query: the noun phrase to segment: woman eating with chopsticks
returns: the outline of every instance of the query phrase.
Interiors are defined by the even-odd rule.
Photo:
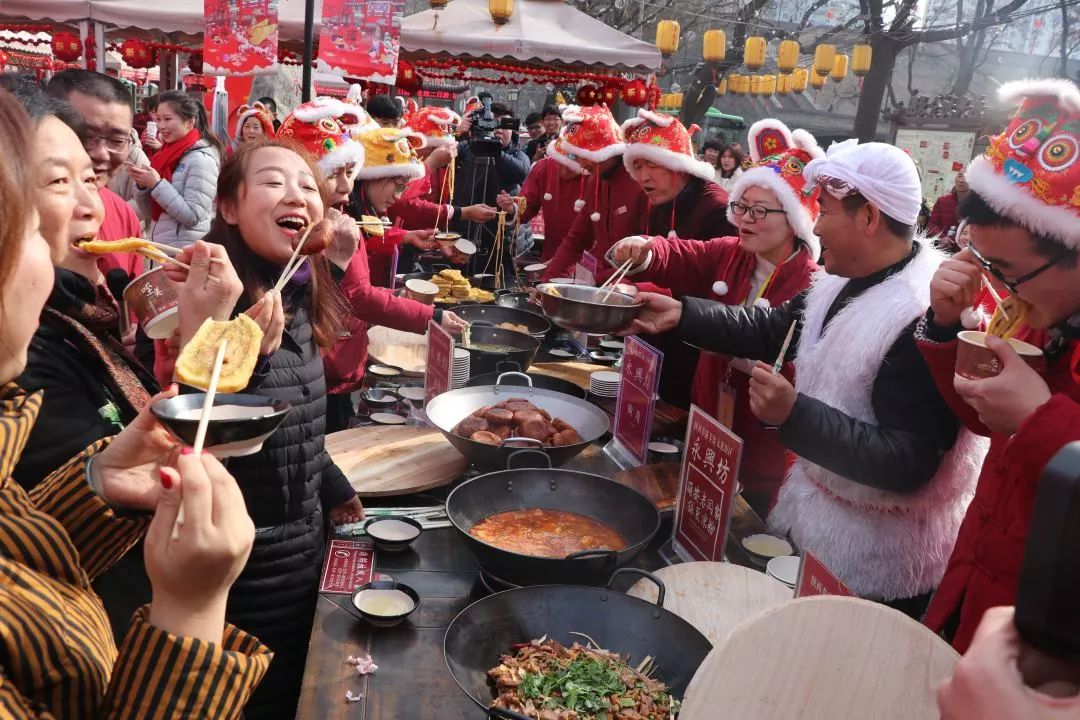
[[[109,718],[124,719],[235,718],[267,668],[271,656],[257,640],[224,623],[228,590],[250,552],[254,530],[233,479],[212,456],[177,451],[171,437],[144,411],[114,439],[92,442],[28,493],[10,477],[41,410],[42,393],[25,391],[13,381],[24,369],[29,345],[52,287],[53,273],[49,245],[42,236],[33,191],[47,176],[35,174],[54,163],[53,152],[38,152],[28,116],[8,92],[0,92],[0,195],[0,339],[5,351],[0,358],[0,565],[5,582],[0,586],[0,668],[0,705],[6,718]],[[102,604],[89,585],[144,534],[154,602],[136,612],[123,645],[117,650]],[[56,212],[62,236],[77,201],[71,175],[63,182],[47,183],[67,212]],[[171,532],[181,505],[186,509],[186,524],[174,540]],[[153,519],[138,511],[154,511]]]
[[[630,237],[619,242],[607,253],[610,265],[630,264],[627,274],[635,280],[647,281],[671,290],[675,295],[707,298],[734,305],[778,306],[807,288],[821,248],[813,227],[818,215],[817,198],[820,191],[804,194],[805,180],[801,172],[808,160],[822,154],[813,137],[803,131],[792,132],[777,120],[764,120],[752,125],[749,135],[754,166],[739,177],[731,192],[729,218],[739,229],[739,237],[718,238],[703,243],[696,239]],[[774,432],[764,428],[751,411],[748,385],[753,362],[717,353],[701,353],[694,378],[692,402],[724,422],[746,441],[740,475],[745,498],[758,513],[765,517],[785,474],[784,451]]]
[[[258,531],[252,556],[229,596],[229,620],[260,637],[276,654],[268,676],[245,710],[248,720],[294,717],[317,597],[316,590],[323,559],[329,517],[340,523],[359,520],[363,511],[356,493],[325,450],[326,386],[322,354],[330,349],[345,329],[350,310],[333,277],[325,255],[304,253],[325,245],[328,230],[320,169],[300,145],[281,138],[243,145],[223,164],[218,185],[218,212],[205,241],[224,246],[245,288],[236,310],[245,310],[265,329],[259,361],[247,392],[291,403],[292,411],[257,454],[230,459],[229,470],[236,478]],[[182,279],[186,271],[172,263],[165,266],[171,278]],[[178,258],[187,264],[195,250],[187,247]],[[182,340],[188,339],[188,328],[181,327]]]

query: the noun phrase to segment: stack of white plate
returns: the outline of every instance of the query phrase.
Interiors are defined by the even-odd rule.
[[[766,567],[766,573],[770,576],[791,588],[794,588],[798,575],[801,559],[799,556],[791,555],[786,556],[776,557],[769,561]]]
[[[451,385],[452,389],[456,389],[464,387],[470,376],[470,361],[471,355],[467,350],[460,348],[455,348],[452,364],[452,381]]]
[[[604,397],[617,397],[621,377],[619,372],[609,371],[598,371],[592,373],[590,377],[589,392],[595,396]]]

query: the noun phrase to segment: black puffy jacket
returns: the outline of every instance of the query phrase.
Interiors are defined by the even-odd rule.
[[[931,480],[945,452],[956,442],[958,422],[938,392],[929,371],[915,344],[913,322],[890,348],[873,383],[871,399],[877,424],[862,422],[814,398],[799,393],[789,417],[778,430],[781,443],[796,454],[856,482],[891,492],[915,492]],[[792,360],[799,342],[806,292],[775,308],[731,306],[691,297],[683,300],[683,311],[677,333],[685,341],[703,349],[774,363],[793,321],[799,320],[786,360]],[[905,267],[913,255],[870,276],[850,280],[827,312],[825,325],[850,300]]]
[[[260,365],[247,391],[289,402],[293,411],[257,454],[228,460],[228,468],[237,480],[256,528],[255,544],[248,562],[229,594],[228,620],[257,637],[276,653],[268,673],[245,710],[246,718],[292,718],[295,714],[327,536],[323,508],[330,509],[356,494],[325,450],[326,389],[321,352],[314,339],[305,288],[299,288],[291,297],[287,289],[284,300],[293,314],[278,350]]]

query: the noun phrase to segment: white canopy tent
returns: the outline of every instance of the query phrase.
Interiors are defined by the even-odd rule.
[[[453,0],[439,15],[436,25],[434,9],[405,17],[402,27],[401,45],[406,54],[445,55],[561,64],[582,67],[606,67],[622,72],[647,73],[660,68],[661,54],[652,44],[635,39],[558,0],[517,0],[512,18],[505,24],[497,27],[489,17],[486,0]],[[0,17],[73,23],[86,19],[112,26],[173,34],[198,35],[205,31],[203,0],[0,0]],[[303,35],[304,0],[279,0],[280,35],[284,41],[300,41]],[[316,0],[316,38],[321,14],[321,0]]]

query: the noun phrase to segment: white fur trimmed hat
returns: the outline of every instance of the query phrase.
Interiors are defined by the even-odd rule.
[[[354,140],[365,148],[365,164],[357,173],[356,177],[360,180],[395,177],[415,179],[425,176],[425,167],[415,152],[424,146],[425,141],[424,137],[408,128],[380,128],[363,132]]]
[[[965,172],[970,188],[996,211],[1039,235],[1051,237],[1072,250],[1080,249],[1080,89],[1070,81],[1059,79],[1038,79],[1006,83],[999,88],[998,95],[1002,102],[1020,106],[1004,131],[992,139],[985,154],[971,162]]]
[[[365,160],[364,147],[351,139],[350,134],[338,118],[345,105],[336,99],[319,97],[297,107],[283,121],[276,134],[277,138],[291,139],[301,144],[316,161],[322,171],[328,174],[343,166],[353,163],[358,170]]]
[[[806,166],[812,159],[824,157],[824,152],[810,133],[803,130],[792,131],[783,123],[774,119],[765,119],[752,124],[748,134],[750,155],[754,165],[742,173],[733,186],[730,196],[731,202],[739,202],[748,188],[755,186],[765,188],[776,195],[796,236],[808,245],[815,260],[820,256],[820,240],[813,230],[819,213],[818,200],[820,188],[809,187],[804,172]],[[737,218],[729,207],[727,214],[729,221],[737,225]]]
[[[602,105],[583,107],[572,105],[564,107],[562,117],[565,124],[559,138],[561,142],[560,148],[566,154],[597,163],[616,157],[625,150],[626,145],[622,130],[607,107]]]
[[[275,133],[273,125],[273,116],[265,106],[257,101],[251,105],[243,104],[237,110],[237,119],[233,138],[234,142],[239,142],[242,137],[242,129],[244,124],[248,118],[255,117],[259,122],[262,127],[264,136],[268,138],[274,137]]]
[[[678,172],[683,172],[707,181],[714,181],[715,167],[709,163],[696,159],[690,138],[700,128],[694,124],[687,130],[676,117],[639,108],[637,116],[624,122],[622,127],[627,144],[623,154],[624,163],[628,171],[632,171],[633,161],[639,158]]]
[[[586,170],[583,168],[577,160],[577,155],[571,153],[562,138],[559,137],[548,143],[546,150],[546,156],[551,158],[556,162],[571,170],[579,175],[587,174]]]
[[[406,117],[406,124],[412,129],[425,137],[427,146],[435,147],[455,145],[457,140],[453,133],[455,126],[461,123],[462,119],[458,114],[448,108],[433,106],[427,106],[418,109]]]

